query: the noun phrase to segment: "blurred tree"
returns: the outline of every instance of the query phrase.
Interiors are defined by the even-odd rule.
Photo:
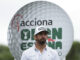
[[[10,52],[8,47],[3,45],[0,45],[0,60],[14,60],[14,59]]]
[[[71,49],[66,58],[66,60],[80,60],[80,42],[75,41],[73,44]]]

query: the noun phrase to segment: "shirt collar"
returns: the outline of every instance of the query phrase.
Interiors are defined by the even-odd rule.
[[[40,51],[36,48],[35,44],[33,46],[35,51]],[[47,51],[47,44],[46,47],[45,46],[44,50]]]

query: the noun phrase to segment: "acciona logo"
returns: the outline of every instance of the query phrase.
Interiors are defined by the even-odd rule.
[[[32,20],[25,20],[20,22],[20,26],[36,26],[47,25],[45,26],[49,25],[52,25],[53,23],[52,19],[41,19],[35,18]]]

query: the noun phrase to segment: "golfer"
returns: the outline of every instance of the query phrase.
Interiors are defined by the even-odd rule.
[[[60,60],[58,54],[55,50],[51,48],[46,45],[46,41],[48,38],[48,32],[44,26],[38,26],[35,30],[34,37],[35,41],[36,41],[34,45],[32,45],[34,46],[24,51],[22,55],[21,60]]]

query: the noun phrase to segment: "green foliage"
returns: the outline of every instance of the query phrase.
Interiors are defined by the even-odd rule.
[[[8,47],[6,46],[0,45],[0,60],[14,60],[14,59],[10,52]]]
[[[68,60],[80,60],[80,42],[75,41],[73,44],[71,49],[66,58]]]

